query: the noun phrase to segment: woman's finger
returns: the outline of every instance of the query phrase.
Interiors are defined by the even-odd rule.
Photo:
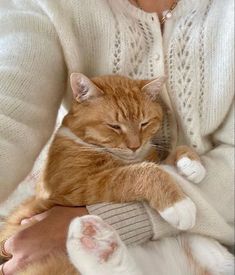
[[[3,271],[4,267],[3,265],[4,264],[0,265],[0,275],[4,275],[4,269]]]
[[[7,254],[12,255],[13,253],[12,254],[13,250],[13,237],[11,237],[7,239],[4,244],[4,249]]]
[[[1,272],[0,274],[3,275],[13,275],[16,270],[14,272],[14,265],[15,265],[13,260],[10,260],[1,265],[1,269],[0,267]]]
[[[7,241],[8,240],[4,240],[0,242],[0,253],[1,257],[2,257],[8,260],[9,259],[13,256],[12,255],[8,248],[7,247],[6,243]]]
[[[27,224],[30,223],[37,221],[40,221],[46,218],[48,214],[48,211],[38,214],[35,215],[29,218],[24,218],[26,219],[21,220],[21,225]]]
[[[20,261],[22,260],[16,258],[12,258],[12,259],[6,262],[1,266],[3,268],[1,269],[0,270],[2,270],[3,275],[15,275],[17,271],[18,270],[23,268],[26,265],[25,262],[23,266],[23,261]],[[2,275],[1,272],[0,274]]]
[[[0,265],[0,275],[5,275],[4,269],[4,265],[2,265],[4,264]]]

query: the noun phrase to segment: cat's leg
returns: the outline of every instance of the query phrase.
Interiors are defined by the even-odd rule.
[[[78,205],[78,201],[81,201],[80,205],[90,205],[101,202],[114,202],[121,203],[135,201],[147,201],[152,208],[158,211],[159,214],[168,222],[173,226],[181,230],[187,230],[193,227],[195,223],[196,211],[195,205],[184,193],[173,177],[162,167],[154,163],[147,162],[132,164],[105,170],[91,176],[72,192],[66,195],[66,199],[74,205]]]
[[[191,253],[194,258],[201,266],[205,268],[209,271],[214,275],[234,275],[234,267],[235,259],[233,255],[224,247],[217,241],[210,238],[197,235],[188,235],[188,242],[191,249]]]
[[[180,174],[184,176],[189,180],[194,183],[200,183],[204,178],[206,174],[206,172],[205,168],[201,162],[201,161],[197,153],[189,147],[187,146],[178,146],[175,152],[168,157],[167,161],[176,166]]]
[[[140,271],[138,271],[133,259],[129,254],[126,247],[122,242],[116,231],[99,217],[88,215],[73,220],[70,225],[68,234],[67,247],[68,253],[71,261],[83,275],[93,275],[94,273],[97,275],[141,275]]]

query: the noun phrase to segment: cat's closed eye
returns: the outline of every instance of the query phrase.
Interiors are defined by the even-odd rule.
[[[121,130],[121,127],[119,125],[115,124],[107,124],[109,127],[115,130]]]
[[[143,122],[140,124],[140,128],[143,128],[147,126],[148,125],[150,121],[145,121],[147,122]]]
[[[147,120],[142,121],[139,126],[140,129],[148,128],[146,127],[154,124],[157,125],[159,121],[159,117],[157,116],[150,118]]]

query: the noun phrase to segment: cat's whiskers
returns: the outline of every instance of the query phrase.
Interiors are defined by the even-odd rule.
[[[110,149],[109,147],[108,151],[109,151],[121,159],[123,159],[126,161],[134,162],[138,162],[143,161],[143,160],[148,153],[151,147],[151,144],[148,142],[144,144],[138,149],[134,152],[131,150],[127,148],[128,149],[112,148]]]
[[[169,147],[165,145],[155,144],[151,144],[151,146],[156,148],[156,149],[161,151],[165,151],[169,152],[170,151]]]
[[[80,147],[80,150],[89,151],[94,151],[94,147],[92,146],[84,146],[84,145]],[[98,147],[98,145],[96,149],[95,147],[95,151],[100,152],[107,152],[108,151],[107,148],[103,147]]]

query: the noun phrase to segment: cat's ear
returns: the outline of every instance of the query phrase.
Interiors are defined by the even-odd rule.
[[[97,87],[91,80],[84,75],[80,73],[72,73],[70,77],[71,88],[72,88],[74,99],[79,102],[81,102],[94,98],[101,96],[103,94],[102,90]]]
[[[167,77],[165,76],[160,76],[152,80],[146,82],[145,80],[144,86],[141,89],[141,91],[147,94],[151,100],[155,101],[158,95],[162,89]]]

